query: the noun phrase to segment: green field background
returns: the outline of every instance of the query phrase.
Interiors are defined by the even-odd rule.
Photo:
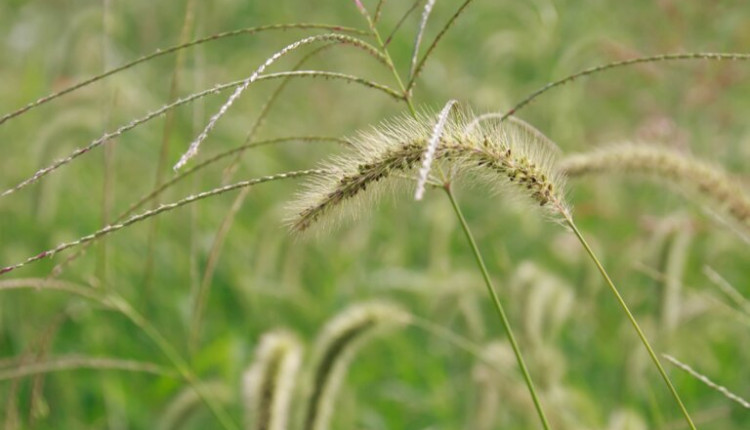
[[[505,340],[469,248],[445,196],[430,189],[422,202],[412,200],[413,185],[364,209],[357,217],[304,237],[292,235],[284,222],[302,179],[254,186],[237,209],[217,259],[197,344],[190,348],[189,331],[195,292],[202,280],[215,238],[238,193],[230,193],[197,202],[105,237],[67,267],[58,278],[122,296],[176,348],[200,380],[213,384],[216,397],[237,423],[243,420],[239,383],[262,333],[279,328],[293,330],[309,346],[328,319],[353,304],[376,299],[396,302],[425,324],[436,325],[480,349]],[[628,322],[571,233],[529,208],[460,181],[455,190],[485,258],[556,429],[679,429],[687,426]],[[658,352],[673,355],[741,396],[750,397],[750,315],[705,274],[714,270],[745,297],[750,297],[750,255],[746,235],[714,219],[707,204],[647,178],[612,175],[569,181],[567,193],[580,227],[590,239]],[[477,113],[505,111],[538,87],[587,67],[646,55],[686,52],[749,52],[750,5],[743,1],[474,1],[456,21],[428,60],[412,94],[419,109],[436,111],[454,97]],[[207,35],[265,24],[305,22],[369,28],[353,1],[287,0],[152,1],[4,0],[0,3],[0,114],[10,112],[42,96],[158,49]],[[518,113],[568,153],[620,142],[664,144],[720,165],[745,180],[750,170],[750,62],[681,61],[644,64],[585,77],[546,94]],[[472,352],[458,346],[448,336],[412,324],[369,341],[355,357],[336,403],[332,429],[540,429],[514,360],[496,356],[500,370],[488,370]],[[8,189],[46,165],[114,129],[179,97],[250,75],[268,57],[291,42],[321,30],[287,30],[226,38],[155,59],[39,107],[0,125],[0,189]],[[120,136],[18,192],[0,198],[0,266],[6,266],[99,229],[153,188],[157,178],[171,179],[173,165],[229,94],[223,92],[176,109],[169,124],[161,117]],[[55,429],[156,428],[175,399],[189,387],[179,378],[126,371],[81,369],[0,380],[0,420],[5,428]],[[64,357],[112,357],[170,365],[150,340],[122,315],[67,293],[23,289],[0,291],[0,374],[24,364]],[[290,80],[255,139],[302,135],[351,137],[389,118],[407,114],[406,105],[372,89],[332,80]],[[334,143],[289,142],[246,151],[230,180],[224,160],[169,189],[160,199],[166,203],[227,183],[290,170],[311,168],[345,149]],[[674,366],[664,363],[699,428],[737,430],[750,427],[750,412]],[[205,140],[198,160],[240,145],[278,81],[254,83]],[[398,88],[389,71],[356,48],[342,45],[319,52],[303,68],[350,73]],[[422,7],[417,8],[394,36],[388,48],[401,75],[407,75]],[[462,2],[437,1],[424,36],[422,54]],[[1,276],[0,282],[16,278],[43,278],[74,249]],[[385,1],[378,31],[387,36],[413,2]],[[214,416],[200,403],[179,428],[219,428]],[[280,59],[268,72],[290,70],[310,48]],[[665,298],[668,283],[677,286],[676,297]]]

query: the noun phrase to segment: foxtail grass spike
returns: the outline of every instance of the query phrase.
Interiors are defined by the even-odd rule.
[[[410,315],[395,305],[379,302],[372,302],[352,306],[336,316],[327,323],[315,344],[313,373],[307,404],[304,413],[302,430],[328,430],[338,390],[357,351],[374,334],[409,322]]]
[[[256,350],[254,361],[243,375],[242,388],[246,418],[246,430],[287,430],[291,410],[291,404],[301,362],[303,349],[301,344],[294,335],[287,332],[279,331],[263,335]]]
[[[290,222],[293,230],[301,232],[318,223],[335,220],[345,214],[345,210],[362,206],[368,197],[375,197],[390,182],[404,183],[387,179],[415,172],[424,161],[429,138],[433,135],[434,114],[422,114],[415,118],[403,117],[386,123],[353,139],[354,150],[348,155],[336,158],[324,166],[329,172],[310,184],[290,209],[293,213]],[[540,143],[538,134],[512,123],[484,123],[466,133],[466,124],[473,118],[470,114],[459,112],[447,119],[434,154],[434,160],[447,163],[459,173],[470,174],[497,189],[511,193],[535,204],[551,215],[566,214],[568,210],[563,194],[564,180],[554,165],[555,154],[551,154],[546,144]]]
[[[641,144],[620,144],[586,153],[570,155],[560,161],[560,170],[570,177],[577,177],[592,174],[608,174],[614,172],[629,174],[646,174],[668,183],[676,185],[695,195],[709,199],[714,207],[723,209],[743,226],[750,227],[750,197],[745,192],[741,184],[720,167],[683,153],[657,146]]]

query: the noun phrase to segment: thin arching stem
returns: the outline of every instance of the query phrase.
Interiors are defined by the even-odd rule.
[[[269,30],[310,29],[333,31],[357,35],[364,35],[362,31],[352,28],[332,25],[299,23],[300,24],[277,24],[245,28],[216,34],[198,39],[185,43],[161,49],[120,66],[108,70],[103,73],[79,82],[54,93],[47,95],[16,110],[0,117],[0,125],[7,121],[43,104],[94,83],[105,78],[128,69],[137,65],[167,54],[208,42],[230,37],[253,34]]]
[[[412,5],[402,16],[389,34],[386,38],[384,42],[384,46],[387,47],[390,43],[393,37],[398,31],[402,25],[413,11],[416,10],[419,5],[424,0],[415,0]]]
[[[550,427],[528,370],[512,330],[507,316],[496,292],[494,286],[476,242],[451,189],[450,184],[447,182],[444,188],[471,248],[474,256],[483,278],[488,291],[492,299],[493,304],[508,338],[516,358],[518,364],[533,401],[536,410],[544,429],[549,430]]]
[[[87,145],[78,148],[66,156],[53,162],[12,187],[0,192],[0,198],[14,193],[40,180],[47,175],[94,149],[109,142],[113,142],[113,139],[138,126],[161,116],[165,113],[177,107],[194,101],[198,99],[224,90],[242,85],[244,79],[217,85],[213,87],[184,97],[149,113],[142,117],[135,119],[113,131],[106,133]],[[302,70],[298,71],[273,73],[259,76],[256,81],[272,79],[285,79],[291,77],[318,77],[344,80],[361,84],[378,89],[399,100],[403,98],[399,93],[385,86],[353,76],[339,73],[311,70]]]
[[[352,145],[348,140],[333,137],[317,136],[300,136],[296,137],[287,137],[256,141],[218,153],[187,169],[179,173],[169,180],[163,183],[160,187],[153,189],[147,194],[143,196],[137,201],[133,203],[112,222],[119,223],[125,220],[144,205],[155,198],[174,185],[201,170],[212,165],[225,158],[239,153],[251,148],[266,145],[292,141],[309,142],[321,142],[328,141],[338,143],[342,145]],[[67,266],[84,253],[89,246],[96,242],[92,241],[82,246],[77,252],[73,253],[53,268],[49,275],[54,278],[59,277]]]
[[[596,266],[608,286],[616,298],[618,302],[626,314],[628,319],[634,328],[637,334],[657,368],[673,397],[678,404],[684,416],[687,423],[692,430],[697,430],[692,420],[680,397],[672,383],[644,333],[621,295],[596,255],[576,226],[571,216],[564,214],[565,222],[572,230]]]
[[[156,209],[143,212],[133,216],[119,223],[111,224],[88,235],[79,238],[73,241],[61,243],[54,248],[44,251],[21,262],[0,269],[0,276],[22,267],[45,258],[49,258],[67,249],[80,246],[104,236],[108,235],[134,224],[165,212],[170,211],[194,202],[217,195],[267,182],[328,173],[329,171],[321,169],[310,169],[308,170],[293,171],[242,181],[188,196],[176,202],[160,205]]]
[[[604,71],[638,64],[669,61],[709,60],[718,61],[745,61],[750,60],[750,54],[738,53],[680,53],[678,54],[664,54],[645,57],[641,57],[605,64],[584,69],[578,72],[547,84],[534,91],[502,115],[499,121],[503,121],[508,117],[513,115],[543,94],[551,90],[580,78],[598,73]]]

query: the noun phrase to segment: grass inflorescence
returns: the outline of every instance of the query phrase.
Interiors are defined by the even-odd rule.
[[[554,156],[540,139],[515,123],[486,122],[474,127],[468,128],[472,116],[467,113],[458,113],[447,118],[434,153],[436,162],[444,162],[456,172],[470,173],[496,187],[524,197],[549,212],[568,212],[564,197],[564,179],[554,168]],[[416,118],[404,117],[384,123],[372,130],[363,132],[352,141],[354,148],[350,154],[336,158],[324,167],[330,173],[322,176],[301,195],[294,207],[295,214],[290,221],[294,231],[304,231],[325,217],[329,218],[343,206],[354,206],[362,200],[363,195],[373,195],[375,192],[363,193],[370,188],[374,189],[389,179],[397,179],[414,174],[423,162],[433,132],[431,115],[423,114]]]
[[[543,134],[513,115],[550,91],[584,77],[635,65],[683,61],[750,60],[750,53],[694,53],[657,54],[656,56],[615,55],[623,59],[580,70],[581,71],[553,80],[501,112],[476,116],[465,109],[455,109],[455,101],[448,102],[439,115],[427,111],[419,114],[414,107],[414,91],[418,80],[424,77],[426,90],[439,85],[456,71],[458,65],[449,60],[433,73],[426,71],[428,60],[433,58],[441,41],[449,40],[449,30],[459,17],[466,14],[470,5],[480,7],[477,1],[463,0],[453,5],[432,0],[398,2],[355,0],[341,3],[357,9],[366,22],[367,29],[307,23],[264,25],[189,40],[195,18],[195,32],[200,33],[211,25],[209,16],[195,0],[187,0],[184,21],[178,44],[152,52],[116,67],[113,59],[122,53],[114,49],[122,37],[111,21],[113,16],[110,3],[105,1],[102,14],[104,71],[86,80],[74,76],[86,63],[61,49],[71,65],[61,64],[57,72],[61,80],[52,87],[61,88],[0,117],[1,126],[41,106],[145,62],[157,69],[161,83],[170,73],[159,70],[159,61],[150,61],[174,52],[184,52],[185,61],[177,60],[172,70],[172,85],[161,109],[143,108],[147,114],[128,118],[130,121],[116,128],[111,124],[120,106],[115,103],[118,97],[107,93],[105,107],[104,129],[113,130],[49,164],[47,155],[52,154],[51,144],[45,143],[38,164],[44,167],[15,186],[2,185],[0,199],[24,189],[37,206],[19,215],[18,235],[11,207],[7,206],[11,228],[2,229],[11,232],[4,250],[8,260],[22,262],[0,268],[0,275],[76,247],[80,250],[53,269],[52,277],[61,276],[64,268],[71,268],[70,278],[90,280],[90,286],[64,280],[45,278],[10,279],[0,281],[0,292],[14,294],[11,290],[35,290],[56,291],[62,299],[74,302],[67,307],[86,305],[117,312],[136,328],[140,338],[147,337],[168,363],[101,356],[87,352],[50,354],[57,348],[68,346],[64,341],[69,334],[62,330],[57,334],[62,319],[54,318],[49,331],[37,345],[25,341],[26,329],[37,322],[15,312],[12,298],[0,309],[7,319],[20,325],[15,328],[12,323],[0,330],[0,345],[17,354],[16,357],[0,357],[0,379],[11,380],[6,405],[6,428],[45,427],[41,421],[45,405],[45,394],[55,412],[73,410],[78,405],[61,401],[68,394],[54,395],[44,390],[41,377],[81,369],[104,371],[128,371],[134,374],[147,374],[151,380],[162,376],[176,390],[175,381],[189,385],[178,391],[161,421],[164,428],[190,426],[194,410],[204,403],[224,428],[235,428],[234,421],[224,409],[227,403],[227,383],[207,383],[199,373],[216,370],[207,368],[218,362],[227,362],[227,351],[237,346],[235,339],[265,330],[266,318],[262,314],[268,304],[263,285],[272,282],[275,287],[270,297],[274,300],[274,313],[282,316],[284,306],[300,306],[319,315],[335,313],[341,298],[330,293],[334,288],[315,289],[313,294],[307,293],[308,287],[328,284],[333,278],[338,286],[341,273],[332,273],[331,267],[311,258],[308,266],[307,244],[287,248],[282,234],[269,233],[266,225],[260,220],[252,228],[231,229],[243,234],[241,248],[221,253],[223,246],[231,247],[230,227],[245,215],[257,222],[257,211],[241,211],[250,187],[261,183],[311,175],[314,179],[292,206],[291,229],[299,233],[355,213],[359,207],[381,195],[384,190],[416,190],[415,197],[420,200],[435,189],[446,192],[457,220],[466,236],[507,338],[488,351],[486,361],[503,358],[500,366],[492,366],[477,373],[477,384],[486,389],[479,400],[477,419],[469,419],[478,428],[495,428],[502,417],[502,427],[534,419],[529,407],[532,400],[543,428],[602,428],[602,421],[597,425],[566,419],[561,427],[560,416],[573,417],[582,412],[570,398],[576,396],[580,387],[567,386],[558,370],[546,368],[545,362],[560,359],[557,367],[564,365],[566,353],[582,347],[590,348],[591,354],[576,371],[590,371],[582,366],[598,362],[598,345],[588,336],[591,320],[582,318],[596,316],[596,322],[613,322],[599,310],[606,310],[600,303],[586,300],[593,297],[573,297],[567,282],[558,284],[543,261],[539,261],[539,274],[529,277],[521,288],[525,294],[512,293],[506,307],[521,309],[505,313],[501,304],[502,288],[494,288],[492,270],[507,269],[512,272],[510,256],[527,246],[527,241],[507,241],[504,232],[499,236],[490,236],[485,228],[479,238],[492,244],[489,269],[467,222],[478,215],[470,210],[464,218],[453,185],[487,184],[491,188],[507,193],[501,197],[513,196],[530,203],[529,214],[537,211],[552,216],[574,232],[623,310],[677,402],[690,428],[696,429],[686,409],[635,317],[604,268],[573,221],[573,215],[565,199],[565,178],[614,172],[640,175],[642,173],[710,200],[711,208],[720,208],[745,227],[750,225],[750,199],[744,190],[744,184],[719,166],[703,161],[701,158],[649,145],[622,145],[609,147],[588,154],[573,154],[560,160],[559,151]],[[301,428],[320,430],[330,427],[335,407],[341,404],[337,396],[353,357],[374,332],[407,321],[410,314],[395,305],[369,304],[350,308],[334,316],[316,342],[309,369],[301,370],[301,340],[288,332],[270,332],[261,338],[255,351],[255,359],[245,374],[243,393],[246,395],[243,410],[247,415],[248,428],[282,429],[299,424]],[[381,123],[351,139],[327,138],[304,134],[295,138],[269,138],[257,132],[279,100],[282,90],[292,80],[335,80],[344,83],[353,83],[402,103],[412,114]],[[97,177],[92,181],[87,171],[85,201],[101,197],[100,218],[94,226],[83,227],[94,233],[71,240],[62,216],[55,224],[54,236],[39,237],[44,225],[35,218],[69,214],[44,209],[49,193],[37,193],[29,186],[44,179],[43,187],[54,180],[45,176],[103,145],[106,153],[101,169],[103,185],[101,194],[88,189],[100,179]],[[282,80],[246,131],[249,130],[244,141],[226,130],[235,147],[218,149],[217,153],[167,178],[162,168],[167,159],[175,155],[166,150],[172,136],[180,137],[180,131],[187,130],[189,137],[196,136],[176,167],[181,167],[198,152],[199,146],[214,128],[225,126],[218,121],[251,85],[261,81]],[[670,332],[668,342],[666,336],[659,336],[661,350],[679,348],[678,337],[684,329],[680,306],[685,303],[681,297],[690,290],[682,287],[682,277],[690,273],[694,246],[697,254],[727,256],[724,247],[717,252],[714,244],[705,245],[703,236],[692,241],[694,231],[679,225],[668,242],[665,263],[654,270],[664,270],[665,290],[660,303],[663,317],[656,322],[660,333]],[[115,156],[113,146],[118,137],[166,115],[155,181],[132,202],[119,202],[129,191],[116,184],[121,172],[118,168],[130,155],[119,153]],[[305,31],[290,42],[281,37],[269,39],[273,43],[243,47],[240,50],[242,56],[259,46],[271,53],[249,65],[255,71],[246,78],[209,87],[204,86],[205,53],[200,45],[245,34],[270,33],[278,30]],[[333,157],[322,168],[295,167],[301,169],[270,176],[257,177],[267,172],[253,174],[257,178],[238,182],[233,177],[240,168],[265,168],[267,163],[279,163],[302,158],[281,149],[244,161],[241,156],[250,148],[295,140],[306,142],[335,141],[351,147],[343,155]],[[142,283],[128,282],[132,264],[118,259],[119,255],[128,254],[128,246],[109,244],[108,251],[100,244],[100,270],[88,274],[85,268],[73,273],[73,263],[89,245],[147,219],[152,221],[152,233],[149,235],[145,272],[156,275]],[[166,243],[156,243],[156,222],[161,214],[217,195],[242,189],[230,206],[201,204],[201,212],[192,204],[190,230],[179,229],[179,237],[188,234],[190,243],[185,260],[189,260],[189,270],[180,270],[176,257],[160,249]],[[385,70],[366,70],[368,77],[359,76],[357,72],[317,69],[303,70],[301,65],[312,58],[323,63],[317,54],[333,46],[353,46],[376,60],[374,65]],[[131,305],[124,295],[129,291],[117,291],[119,284],[131,284],[132,290],[142,297],[149,283],[163,282],[165,285],[192,283],[193,287],[189,294],[192,306],[187,315],[171,316],[172,308],[156,301],[174,293],[161,290],[141,301],[160,311],[157,316]],[[621,428],[627,424],[636,427],[675,427],[662,419],[656,395],[650,396],[651,413],[646,405],[633,410],[632,393],[626,393],[618,400],[621,404],[610,415],[608,428]],[[53,120],[64,127],[44,127],[44,141],[62,143],[67,137],[58,130],[74,129],[85,120],[87,131],[99,127],[97,110],[67,109]],[[517,79],[512,88],[522,88],[529,76],[540,77],[535,72],[566,69],[570,63],[578,60],[578,54],[588,54],[587,48],[556,51],[566,43],[555,47],[555,58],[564,59],[550,65],[534,64],[534,74],[523,64],[524,58],[511,58],[512,67],[496,74],[504,76],[506,71],[523,70],[523,82]],[[412,381],[389,385],[382,393],[398,397],[400,405],[411,413],[421,407],[434,413],[436,404],[429,394],[421,396]],[[95,417],[101,422],[106,414],[107,424],[117,426],[122,418],[120,390],[114,395],[109,379],[102,383],[104,406],[89,409],[86,402],[85,419]],[[571,28],[556,8],[534,3],[532,16],[537,16],[546,24],[540,34],[552,29],[562,35]],[[82,349],[93,345],[97,351],[110,346],[104,341],[116,338],[118,350],[125,348],[125,340],[114,322],[111,331],[107,323],[93,330],[94,343],[84,343]],[[429,373],[435,357],[424,357],[424,351],[418,350],[416,360],[400,349],[396,358],[407,370],[411,359],[418,363],[425,379],[444,378],[444,366],[436,366],[438,377]],[[513,382],[510,391],[522,401],[517,404],[491,393],[486,373],[501,374],[511,376],[506,382]],[[736,77],[737,69],[713,82],[702,76],[686,97],[700,99],[702,91],[712,95]],[[747,402],[669,355],[659,354],[698,380],[746,408]],[[186,321],[186,348],[191,359],[184,359],[176,343],[157,327],[169,320],[169,325]],[[225,166],[220,182],[202,189],[202,179],[196,173],[229,157],[233,159]],[[194,180],[187,197],[161,205],[162,193],[189,176]],[[278,128],[305,127],[297,106],[268,121]],[[205,118],[201,109],[204,98],[229,89],[235,90],[221,107]],[[738,307],[747,310],[741,288],[737,291],[720,276],[712,271],[710,277]],[[328,94],[312,93],[310,99],[330,107],[329,111],[346,110],[357,102],[347,98],[327,99]],[[366,420],[356,424],[364,427],[394,427],[394,419],[370,414],[377,404],[367,411]],[[461,405],[453,389],[463,383],[452,373],[448,390],[436,390],[435,398]],[[15,28],[8,33],[8,44],[23,53],[12,52],[11,62],[28,55],[16,39],[26,39],[23,32]],[[514,51],[537,43],[526,44],[526,37],[516,37],[512,29],[501,28],[501,40],[508,41]],[[265,69],[283,64],[282,57],[300,54],[301,60],[292,69],[266,74]],[[583,322],[586,326],[580,332],[572,330],[570,336],[559,336],[564,345],[559,347],[553,341],[563,323],[572,325]],[[439,261],[444,263],[452,258],[453,247],[448,234],[455,224],[446,224],[441,230],[446,250]],[[20,261],[28,250],[22,245],[29,243],[61,243],[47,250]],[[20,423],[17,409],[26,403],[15,399],[31,391],[28,423]],[[446,329],[455,345],[476,353],[475,343]],[[178,107],[191,104],[194,107],[191,126],[184,127]],[[220,330],[228,335],[202,345],[200,333]],[[477,53],[509,48],[494,46],[497,39],[488,39],[486,46],[470,45]],[[691,396],[691,408],[705,420],[706,411],[698,396]],[[213,308],[217,303],[230,303],[241,312],[217,312]],[[33,88],[40,76],[27,74],[19,87]],[[471,307],[473,324],[480,325],[484,316],[478,306]],[[403,41],[399,30],[408,27],[410,21],[416,26],[416,35],[411,34]],[[439,94],[438,97],[472,97],[469,87],[456,91],[458,94]],[[336,262],[341,257],[331,248],[322,249],[321,256]],[[525,329],[517,341],[509,325],[519,323]],[[645,299],[638,303],[638,312],[646,313],[653,299]],[[607,92],[595,95],[595,100],[586,100],[598,108],[599,102],[606,102]],[[152,156],[139,154],[138,163],[131,164],[140,170]],[[308,95],[296,88],[288,94],[295,102]],[[270,271],[278,269],[284,278],[277,284],[270,279]],[[529,348],[531,367],[527,367],[520,350]],[[13,159],[14,142],[10,140],[6,153],[6,161]],[[219,226],[211,237],[203,230],[208,223]],[[182,296],[169,296],[170,303],[177,303],[180,310],[184,301]],[[390,74],[391,83],[380,83],[379,72]],[[181,78],[178,86],[178,73],[185,78],[193,67],[195,82]],[[591,396],[592,409],[600,409],[601,398]],[[630,265],[627,256],[606,264]],[[232,271],[228,261],[241,261],[241,270]],[[450,417],[444,403],[438,405],[441,417]],[[421,48],[429,33],[436,35],[426,49]],[[228,325],[209,323],[209,318],[224,318]],[[21,378],[32,376],[30,390],[26,390]],[[607,387],[605,382],[595,381],[594,393]],[[81,422],[81,416],[62,421],[59,425]],[[308,312],[297,312],[302,324],[307,324]],[[432,21],[449,18],[433,32]],[[414,259],[426,257],[422,248],[416,247]],[[133,397],[146,405],[154,396]],[[542,408],[542,403],[551,406],[550,421]],[[486,188],[469,189],[472,194],[482,196]],[[188,58],[186,48],[196,48],[195,58]],[[23,30],[28,22],[19,15],[19,29]],[[451,82],[464,82],[464,76],[450,76]],[[492,107],[499,104],[490,93],[487,99]],[[232,327],[240,327],[241,336],[232,336]],[[112,216],[116,208],[127,208],[119,216]],[[33,227],[34,237],[24,227],[27,221]],[[298,382],[309,382],[298,391],[293,391]],[[430,262],[441,251],[429,250]],[[380,29],[394,29],[382,39]],[[135,211],[150,203],[150,209],[137,214]],[[133,86],[122,94],[139,94]],[[378,251],[366,248],[365,240],[350,241],[364,244],[361,250]],[[573,122],[561,115],[554,122]],[[221,223],[215,222],[217,209],[223,217]],[[542,389],[538,395],[530,374]],[[168,278],[170,269],[183,276]],[[366,257],[355,262],[367,268]],[[738,346],[738,357],[742,356],[739,341],[728,346]],[[532,266],[521,264],[515,274]],[[406,253],[394,261],[409,261]],[[16,6],[0,6],[0,9],[13,11]],[[152,37],[151,31],[143,32],[144,40]],[[88,222],[87,217],[76,213],[81,222]],[[19,196],[9,204],[16,204],[26,196]],[[81,331],[90,329],[85,323],[79,323]],[[140,265],[144,260],[140,255],[133,259]],[[518,370],[523,378],[523,385],[514,373]],[[619,251],[628,246],[618,243],[615,247]],[[86,321],[78,317],[69,319],[77,323]],[[296,318],[283,318],[285,326]],[[183,85],[192,89],[182,96]],[[344,122],[346,128],[362,126]],[[240,378],[236,373],[230,379],[236,383]],[[423,6],[421,17],[413,12]],[[82,201],[80,210],[91,209]],[[136,97],[124,98],[126,102],[136,101]],[[162,229],[161,238],[168,234],[167,228]],[[15,172],[4,182],[14,181]],[[75,189],[70,197],[80,198]],[[591,279],[583,279],[583,284],[592,284]],[[55,64],[54,56],[44,60]],[[604,243],[604,238],[597,238],[597,245]],[[449,420],[444,426],[457,427]],[[523,320],[513,321],[521,312]],[[243,324],[234,324],[249,315]],[[539,46],[548,45],[540,37]],[[513,354],[518,368],[512,367]],[[265,5],[252,5],[263,11]],[[363,102],[362,110],[372,108]],[[13,100],[16,94],[11,93],[7,100]],[[68,387],[64,382],[53,387]],[[88,388],[83,395],[88,403]],[[256,230],[265,230],[255,238]],[[703,119],[713,119],[708,112]],[[567,251],[554,249],[558,255]],[[682,6],[674,6],[675,10],[682,11]],[[12,127],[24,121],[13,121]],[[555,126],[549,132],[561,131]],[[13,138],[23,145],[28,142]],[[60,37],[61,41],[76,37]],[[437,301],[433,293],[429,301]],[[482,71],[472,63],[473,70]],[[20,246],[12,243],[14,236]],[[428,235],[425,240],[436,241]],[[504,420],[513,415],[510,423]],[[558,242],[550,242],[555,249]],[[106,88],[113,92],[114,85]],[[234,369],[244,368],[244,363]]]
[[[327,323],[315,343],[311,381],[304,411],[302,429],[307,430],[325,430],[329,427],[337,393],[355,353],[366,341],[379,332],[409,322],[410,315],[394,304],[379,302],[371,302],[352,306],[337,315]]]
[[[572,178],[583,177],[588,175],[620,173],[627,175],[636,175],[649,176],[663,182],[675,185],[693,194],[709,200],[714,208],[723,209],[737,221],[746,227],[750,227],[750,199],[741,183],[719,166],[682,152],[657,145],[642,144],[622,144],[601,148],[588,153],[573,154],[560,161],[560,170]]]
[[[255,359],[243,376],[243,394],[247,419],[248,429],[267,430],[287,430],[294,390],[302,358],[302,346],[299,340],[292,334],[282,331],[266,333],[261,339],[255,353]]]

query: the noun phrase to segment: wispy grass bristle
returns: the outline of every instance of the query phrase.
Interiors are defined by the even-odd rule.
[[[303,418],[302,429],[307,430],[328,430],[337,393],[351,362],[359,348],[376,333],[408,323],[411,316],[398,306],[383,302],[371,302],[351,306],[328,322],[316,341],[313,362],[312,379]]]
[[[564,180],[555,166],[555,156],[538,133],[516,123],[483,122],[468,130],[467,125],[474,117],[468,112],[455,110],[446,120],[434,153],[435,162],[443,162],[459,173],[466,173],[494,187],[533,202],[551,215],[569,212],[563,195]],[[335,158],[324,167],[330,174],[323,175],[299,196],[291,209],[294,214],[290,221],[293,231],[303,231],[315,224],[331,219],[339,218],[350,208],[362,205],[367,197],[377,196],[392,177],[413,175],[424,161],[429,138],[434,135],[434,114],[422,113],[415,118],[401,117],[384,123],[352,140],[354,148],[350,154]]]
[[[560,161],[560,170],[569,177],[576,177],[594,174],[604,174],[616,172],[628,174],[645,174],[677,186],[692,194],[704,197],[711,201],[713,208],[722,209],[743,226],[750,227],[750,198],[744,191],[741,183],[719,166],[671,149],[638,143],[640,144],[619,144],[586,153],[571,155]]]
[[[242,390],[246,415],[247,429],[264,430],[287,430],[291,410],[291,404],[299,370],[302,359],[302,345],[294,335],[284,331],[277,331],[263,335],[255,352],[255,359],[243,376]]]

